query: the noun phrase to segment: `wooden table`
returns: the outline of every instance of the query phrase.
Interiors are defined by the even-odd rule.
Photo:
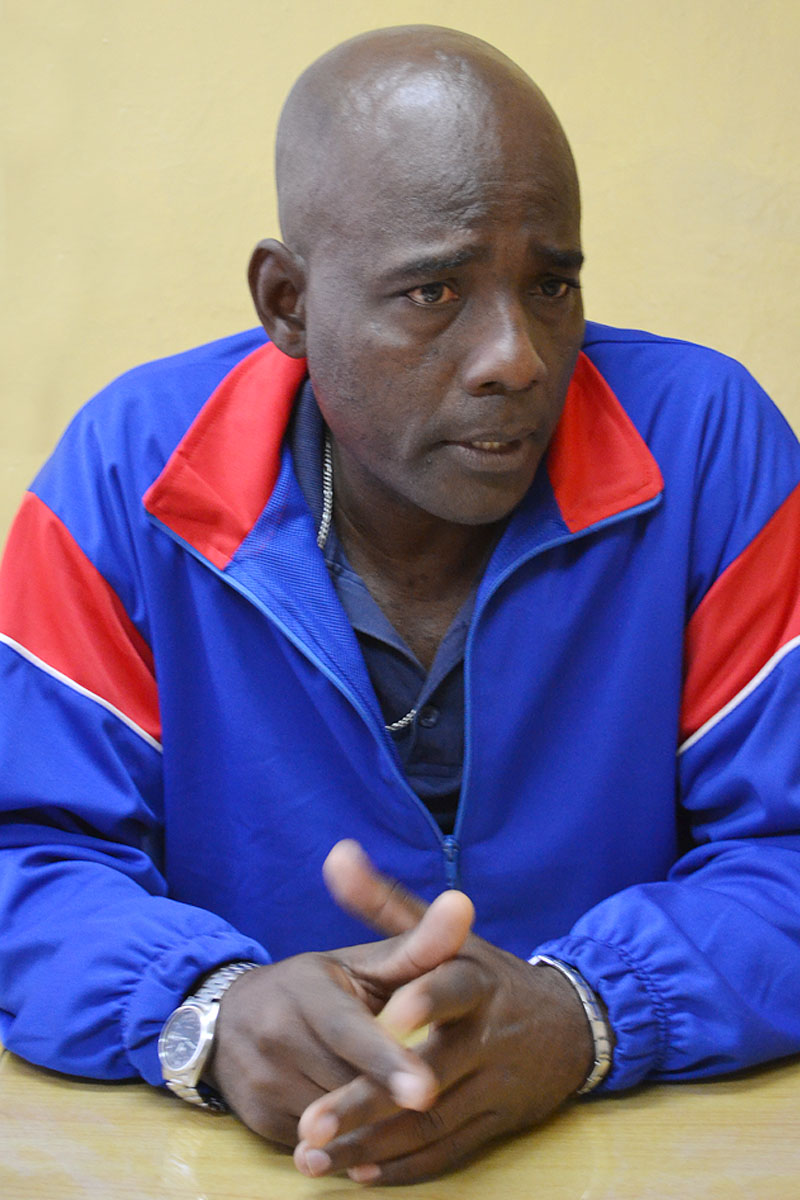
[[[545,1127],[494,1148],[469,1166],[438,1181],[382,1191],[386,1200],[590,1200],[739,1200],[797,1200],[800,1195],[800,1060],[706,1084],[653,1085],[616,1099],[590,1099],[574,1105]],[[0,1054],[0,1197],[4,1200],[163,1200],[324,1200],[335,1195],[379,1194],[342,1178],[311,1181],[299,1176],[289,1159],[251,1134],[232,1117],[212,1117],[142,1084],[98,1084],[62,1077],[34,1068],[5,1051]]]

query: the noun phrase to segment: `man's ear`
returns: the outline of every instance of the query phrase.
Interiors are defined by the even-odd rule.
[[[258,243],[251,258],[248,274],[250,289],[258,315],[270,339],[279,349],[292,358],[302,358],[306,351],[305,312],[305,266],[301,258],[276,239],[266,239]]]

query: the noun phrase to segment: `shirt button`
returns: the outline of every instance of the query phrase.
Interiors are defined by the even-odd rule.
[[[418,718],[418,724],[425,728],[432,728],[438,723],[440,715],[440,710],[435,706],[430,704],[425,706],[419,711]]]

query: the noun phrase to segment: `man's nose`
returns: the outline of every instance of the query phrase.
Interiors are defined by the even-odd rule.
[[[533,321],[522,304],[510,297],[496,302],[491,306],[484,305],[476,312],[469,333],[469,348],[466,355],[463,380],[466,390],[474,394],[496,392],[522,392],[544,379],[548,370],[535,345]]]

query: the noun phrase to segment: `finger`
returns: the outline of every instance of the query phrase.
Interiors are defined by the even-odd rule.
[[[307,1107],[326,1094],[311,1082],[301,1077],[291,1081],[288,1091],[288,1096],[283,1094],[273,1080],[246,1081],[241,1087],[225,1092],[224,1097],[229,1107],[243,1123],[262,1137],[281,1145],[292,1147],[296,1146],[298,1121],[304,1100]]]
[[[389,1185],[418,1182],[437,1176],[470,1158],[482,1147],[499,1136],[501,1132],[495,1115],[487,1112],[479,1114],[457,1129],[449,1132],[418,1150],[381,1162],[365,1161],[347,1169],[348,1176],[356,1182],[366,1185],[374,1184]]]
[[[301,1115],[297,1127],[298,1138],[309,1147],[322,1148],[335,1139],[363,1126],[376,1124],[398,1114],[401,1109],[387,1090],[380,1088],[370,1079],[365,1076],[360,1076],[329,1093],[315,1098]]]
[[[302,1173],[316,1175],[379,1164],[386,1165],[421,1154],[429,1147],[442,1146],[444,1155],[442,1165],[452,1164],[457,1154],[459,1139],[467,1141],[460,1154],[468,1153],[489,1136],[496,1136],[500,1131],[499,1115],[487,1109],[483,1101],[481,1080],[474,1075],[439,1098],[434,1108],[425,1113],[403,1112],[373,1124],[363,1125],[349,1133],[341,1132],[322,1147],[316,1146],[310,1137],[303,1136],[305,1113],[297,1130],[301,1140],[295,1152],[295,1164]],[[471,1131],[476,1140],[471,1142],[464,1131]]]
[[[252,1123],[236,1110],[232,1109],[237,1117],[246,1125],[260,1136],[277,1145],[290,1149],[295,1147],[297,1139],[297,1119],[293,1116],[278,1109],[268,1111],[262,1109]]]
[[[227,1104],[245,1124],[261,1136],[278,1143],[292,1147],[297,1143],[297,1126],[300,1115],[315,1101],[336,1090],[352,1079],[352,1074],[339,1059],[321,1049],[310,1063],[316,1077],[311,1077],[297,1064],[283,1060],[271,1061],[256,1054],[242,1061],[228,1063],[225,1087],[218,1085]]]
[[[301,1001],[301,1012],[309,1027],[309,1040],[319,1042],[354,1069],[354,1073],[367,1075],[390,1092],[401,1107],[424,1108],[432,1103],[438,1091],[438,1082],[431,1067],[390,1035],[356,997],[337,986],[329,995],[310,994]]]
[[[337,843],[328,854],[322,869],[326,884],[333,897],[341,907],[380,932],[391,935],[402,933],[412,929],[420,920],[426,908],[424,902],[397,882],[377,871],[359,844],[350,838]]]
[[[404,1038],[414,1031],[428,1024],[440,1025],[457,1020],[473,1012],[489,998],[494,988],[494,981],[474,963],[465,959],[453,958],[395,990],[380,1014],[380,1023],[398,1038]]]
[[[466,895],[458,891],[447,891],[440,894],[424,912],[418,924],[408,933],[360,948],[351,960],[359,970],[385,991],[392,991],[413,979],[423,975],[459,954],[470,932],[474,914],[474,906]]]
[[[440,1028],[449,1020],[454,1021],[475,1009],[489,992],[490,984],[471,965],[456,962],[447,964],[418,983],[434,978],[435,1004],[429,1007],[426,996],[424,1008],[438,1025],[423,1046],[418,1047],[422,1056],[435,1070],[440,1092],[436,1107],[441,1108],[444,1096],[474,1073],[475,1063],[471,1053],[453,1053],[454,1027]],[[322,1148],[335,1138],[343,1136],[363,1127],[371,1127],[397,1114],[399,1109],[412,1106],[399,1104],[395,1096],[366,1076],[361,1076],[316,1098],[301,1115],[298,1125],[298,1137],[314,1148]],[[414,1106],[419,1111],[426,1111],[420,1106]]]

